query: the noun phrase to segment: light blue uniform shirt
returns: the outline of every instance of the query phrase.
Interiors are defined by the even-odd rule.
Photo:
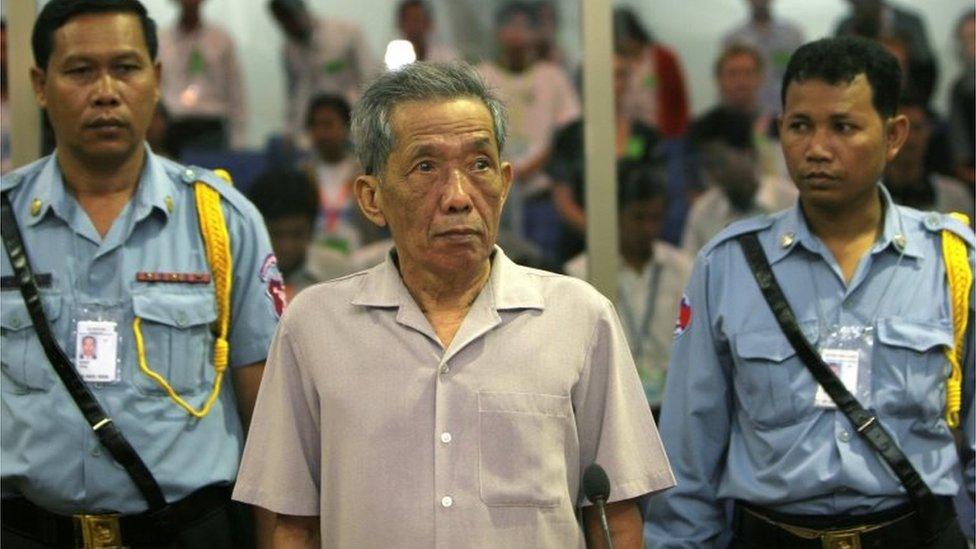
[[[76,322],[86,303],[116,308],[119,313],[119,382],[112,384],[89,384],[98,400],[149,467],[171,503],[204,486],[234,480],[244,440],[228,370],[219,399],[205,419],[194,420],[138,368],[132,329],[133,315],[141,316],[148,366],[164,376],[181,396],[199,409],[211,390],[215,373],[212,364],[213,337],[209,324],[217,318],[213,284],[153,283],[136,281],[137,272],[209,273],[193,192],[193,182],[199,179],[219,189],[230,237],[234,268],[230,346],[230,368],[263,362],[277,321],[272,299],[277,273],[266,230],[256,209],[238,192],[207,170],[189,169],[149,153],[137,189],[103,239],[67,188],[53,154],[4,177],[1,188],[10,190],[13,206],[35,274],[51,273],[52,285],[41,288],[42,302],[56,338],[69,357],[74,357]],[[127,514],[143,511],[148,507],[129,477],[100,444],[43,353],[18,289],[5,284],[1,294],[2,349],[0,473],[4,498],[19,494],[47,510],[64,514],[112,510]],[[4,278],[14,274],[5,252],[0,262]]]
[[[941,245],[943,227],[963,236],[969,246],[972,266],[973,231],[946,216],[893,205],[887,191],[879,184],[886,212],[882,234],[860,263],[849,285],[845,284],[839,266],[821,240],[811,233],[799,208],[732,224],[699,252],[686,293],[691,309],[691,322],[676,339],[670,363],[660,429],[677,481],[677,487],[652,499],[644,535],[652,547],[711,545],[726,526],[725,499],[738,499],[786,513],[805,514],[868,513],[907,502],[903,486],[839,410],[814,407],[817,384],[779,328],[756,283],[735,236],[756,230],[774,273],[810,342],[816,345],[820,336],[817,299],[826,325],[869,325],[875,327],[872,386],[873,410],[936,495],[953,496],[959,491],[957,468],[961,467],[953,438],[944,421],[945,383],[951,369],[943,351],[953,345],[950,304]],[[964,364],[963,435],[970,457],[974,451],[973,384],[973,353],[970,347]],[[974,488],[972,458],[963,472],[970,494]],[[972,341],[973,327],[970,322],[966,341]],[[905,254],[898,266],[901,247]]]

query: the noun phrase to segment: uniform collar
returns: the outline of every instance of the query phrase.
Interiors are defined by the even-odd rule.
[[[772,227],[774,241],[771,249],[767,251],[770,264],[774,264],[800,246],[811,252],[823,255],[827,254],[824,244],[810,231],[797,200],[792,208],[786,210]],[[918,258],[924,257],[918,237],[912,237],[905,231],[902,213],[883,184],[879,182],[878,186],[884,210],[884,219],[882,233],[871,249],[872,255],[889,249],[898,254],[904,250],[904,256]]]
[[[57,159],[56,152],[49,156],[37,177],[33,193],[27,202],[28,213],[23,218],[28,226],[36,224],[51,210],[62,219],[68,220],[74,199],[67,190]],[[135,192],[132,199],[132,203],[137,212],[137,218],[142,218],[153,208],[160,210],[167,219],[172,209],[175,192],[174,184],[159,160],[145,144],[146,160]]]
[[[491,272],[485,289],[481,293],[489,292],[492,298],[494,310],[529,309],[544,309],[544,302],[537,278],[526,273],[525,269],[511,261],[496,244],[493,251]],[[395,262],[396,249],[392,249],[383,263],[367,271],[359,291],[353,299],[352,304],[366,307],[395,308],[414,301],[402,280]]]

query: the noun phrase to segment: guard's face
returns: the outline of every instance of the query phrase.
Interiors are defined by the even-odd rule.
[[[46,68],[32,68],[32,81],[38,104],[47,110],[59,147],[80,160],[118,162],[138,153],[153,115],[158,97],[160,64],[151,60],[138,16],[126,13],[100,13],[75,16],[53,34],[53,52]]]
[[[401,263],[409,262],[426,270],[445,273],[480,268],[489,256],[496,240],[501,210],[513,179],[511,165],[500,160],[489,109],[479,100],[463,98],[454,100],[404,103],[395,107],[391,119],[394,136],[394,148],[387,160],[386,168],[379,177],[363,176],[357,180],[357,195],[363,212],[378,225],[389,225]]]
[[[847,205],[861,203],[872,192],[887,163],[894,158],[904,141],[908,131],[908,123],[904,116],[896,116],[884,121],[872,104],[872,90],[864,74],[858,76],[849,84],[843,82],[836,85],[814,79],[789,84],[781,124],[781,141],[789,172],[800,193],[802,202],[818,207],[843,208]]]

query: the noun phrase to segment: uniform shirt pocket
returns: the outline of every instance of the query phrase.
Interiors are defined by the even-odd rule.
[[[209,287],[203,290],[178,292],[168,289],[154,289],[140,291],[132,294],[134,315],[142,319],[141,329],[147,367],[161,375],[177,393],[192,393],[207,387],[214,376],[211,359],[214,338],[209,325],[217,319],[214,290]],[[133,351],[133,383],[142,392],[148,394],[165,394],[163,387],[140,370],[137,350],[134,342],[131,347]]]
[[[522,393],[479,392],[479,467],[481,498],[488,506],[556,507],[567,494],[567,474],[565,454],[565,443],[573,425],[570,396]]]
[[[875,354],[873,381],[876,405],[881,413],[902,417],[917,417],[927,422],[937,420],[942,414],[946,403],[945,382],[952,371],[944,352],[953,345],[952,328],[948,321],[925,321],[896,318],[889,318],[878,321],[878,344]]]
[[[44,352],[29,315],[27,308],[19,291],[4,291],[0,300],[0,330],[2,337],[0,351],[3,379],[2,388],[4,392],[22,394],[32,391],[46,391],[53,385],[56,375]],[[60,293],[42,292],[41,300],[50,326],[61,316],[62,298]]]
[[[740,409],[752,423],[761,428],[774,428],[794,424],[804,415],[811,410],[816,383],[790,343],[779,328],[744,332],[731,337],[734,365],[734,391]],[[816,344],[816,331],[813,325],[803,325],[803,330],[810,344]]]

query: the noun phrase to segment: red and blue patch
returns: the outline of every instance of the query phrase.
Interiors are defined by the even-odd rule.
[[[692,308],[687,294],[683,294],[680,302],[678,316],[675,325],[674,336],[677,337],[684,333],[691,323],[692,317]]]
[[[279,319],[287,303],[287,298],[283,278],[278,268],[276,256],[271,252],[263,261],[259,274],[259,278],[262,283],[266,285],[266,295],[271,301],[276,315]]]

